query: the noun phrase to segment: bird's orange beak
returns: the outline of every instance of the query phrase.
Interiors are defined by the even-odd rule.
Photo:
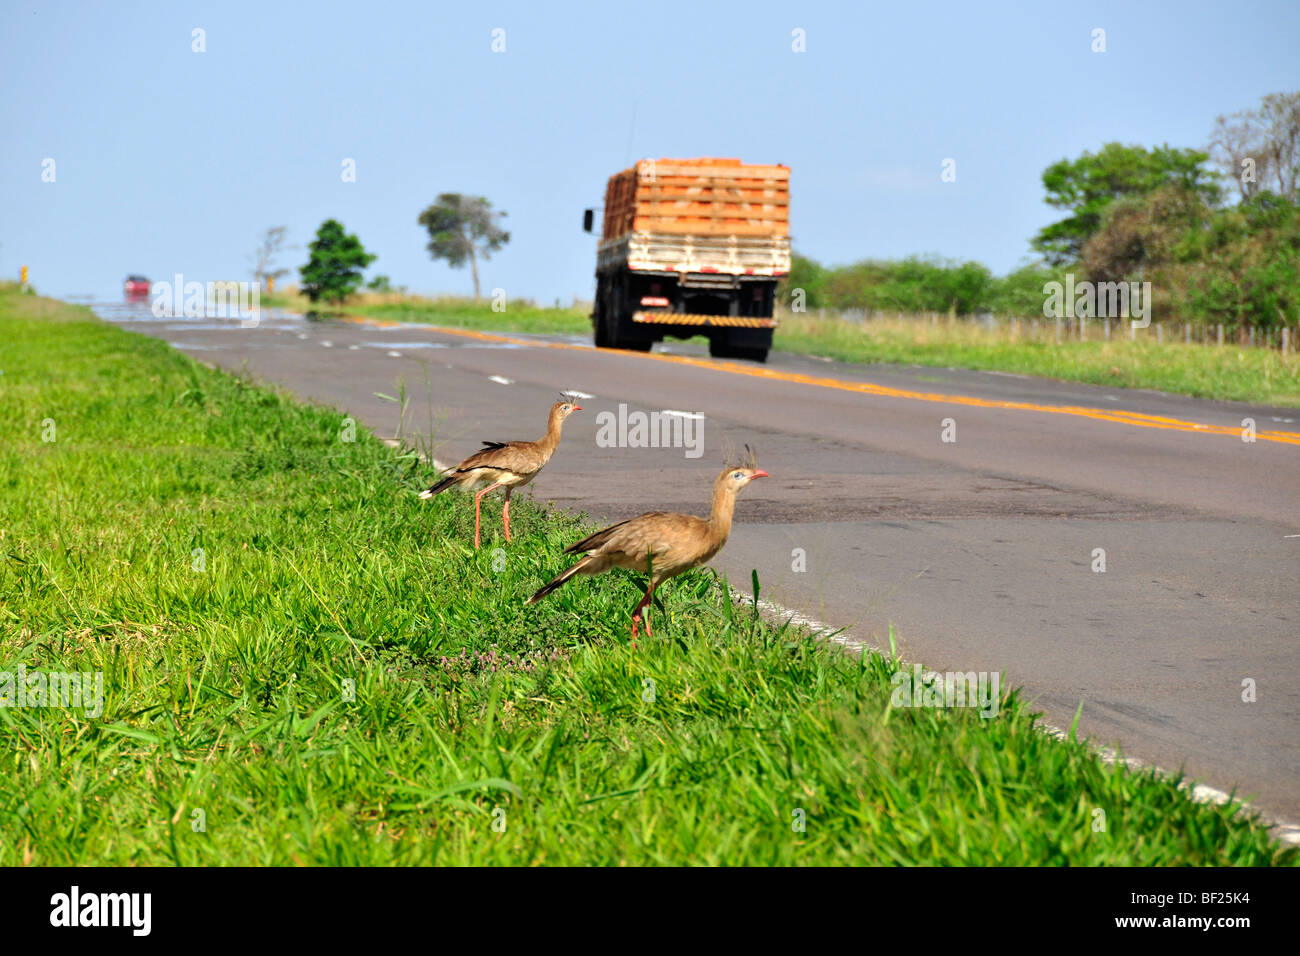
[[[763,477],[771,477],[766,471],[760,471],[755,472],[751,475],[750,480]]]
[[[578,411],[582,410],[582,406],[578,405],[574,405],[573,408],[574,411]]]

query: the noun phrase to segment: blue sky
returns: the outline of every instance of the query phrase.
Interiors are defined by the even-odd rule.
[[[796,249],[830,264],[924,253],[982,261],[1001,274],[1028,256],[1027,237],[1057,216],[1043,202],[1040,172],[1050,163],[1111,141],[1203,147],[1216,115],[1254,106],[1265,93],[1300,88],[1300,3],[1226,4],[1220,1],[1168,3],[439,3],[4,3],[1,15],[0,274],[13,277],[25,262],[38,289],[51,294],[114,294],[127,272],[205,280],[248,277],[247,257],[267,226],[288,225],[295,249],[283,264],[297,267],[319,222],[337,217],[379,257],[371,268],[418,292],[467,293],[471,276],[429,260],[416,216],[441,191],[479,193],[507,212],[513,242],[482,267],[483,286],[546,302],[591,294],[595,241],[580,230],[581,209],[600,203],[606,178],[639,157],[714,155],[792,166],[792,231]],[[1106,53],[1091,52],[1091,31],[1106,30]],[[941,182],[941,163],[955,158],[957,182]],[[341,181],[342,161],[356,160],[356,183]],[[806,31],[806,53],[792,52],[794,29]],[[490,50],[495,28],[505,29],[505,53]],[[205,30],[206,53],[191,51],[195,28]],[[55,183],[41,182],[46,158],[55,160]]]

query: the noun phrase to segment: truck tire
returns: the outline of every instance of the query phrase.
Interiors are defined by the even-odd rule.
[[[632,306],[621,282],[614,280],[604,312],[607,347],[632,351],[649,352],[654,340],[639,332],[632,320]]]
[[[609,333],[607,293],[605,287],[605,279],[598,275],[596,293],[593,308],[594,343],[597,348],[612,348],[610,333]]]

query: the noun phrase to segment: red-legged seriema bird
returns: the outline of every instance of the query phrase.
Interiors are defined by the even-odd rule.
[[[506,540],[510,541],[509,503],[512,491],[531,482],[550,460],[560,440],[563,423],[573,412],[582,410],[572,393],[561,393],[562,401],[554,403],[550,410],[546,435],[538,441],[483,442],[484,448],[455,466],[447,475],[420,494],[420,498],[430,498],[453,486],[477,491],[475,498],[475,549],[480,547],[480,509],[482,497],[498,488],[506,488],[502,514]]]
[[[769,475],[758,468],[754,454],[748,447],[744,463],[727,466],[717,477],[714,483],[711,513],[707,519],[669,512],[651,512],[607,527],[567,548],[565,554],[585,553],[584,557],[530,597],[526,603],[532,604],[554,591],[578,574],[594,575],[615,567],[647,572],[650,576],[649,586],[632,615],[633,647],[638,635],[638,624],[657,587],[665,581],[712,559],[725,544],[731,528],[736,494],[752,480]],[[645,620],[647,636],[653,636],[647,610]]]

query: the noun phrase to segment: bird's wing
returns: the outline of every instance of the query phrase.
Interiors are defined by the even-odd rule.
[[[606,528],[569,548],[569,552],[588,551],[615,559],[615,563],[642,568],[648,560],[655,569],[669,571],[691,566],[707,552],[711,543],[707,522],[694,516],[663,512],[651,512]]]
[[[467,472],[484,469],[521,475],[530,475],[540,470],[547,462],[535,442],[516,441],[507,443],[484,443],[489,446],[461,462],[455,470],[459,472]]]

